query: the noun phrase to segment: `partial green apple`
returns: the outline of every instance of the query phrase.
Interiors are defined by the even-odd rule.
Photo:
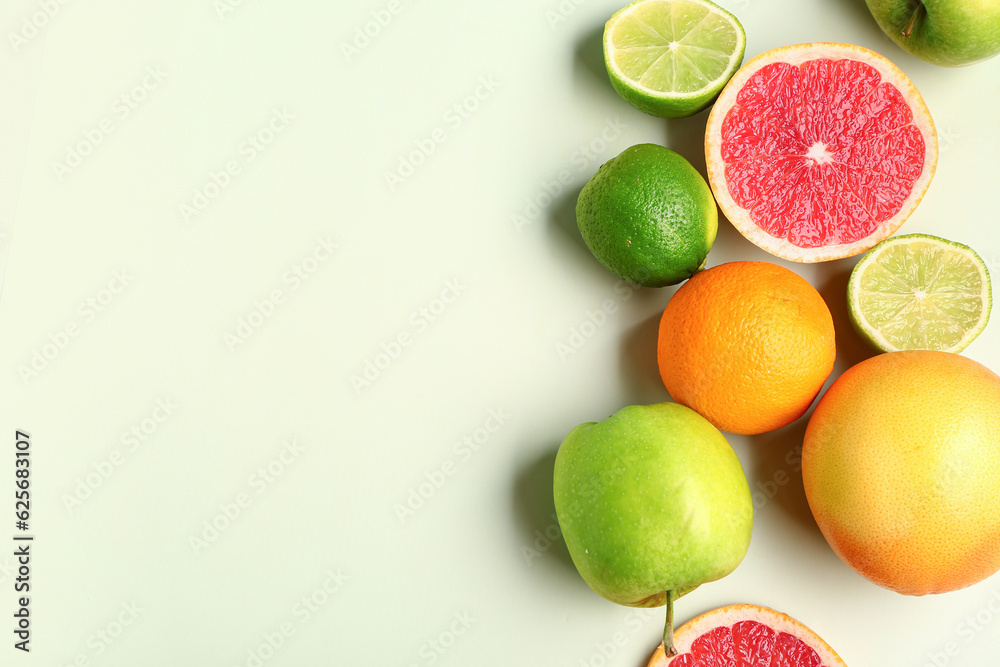
[[[1000,53],[1000,0],[866,0],[870,11],[884,32],[907,52],[930,63],[943,66],[954,67],[967,65],[990,58]]]
[[[554,472],[554,501],[560,527],[575,567],[594,591],[616,604],[638,607],[668,606],[664,642],[667,655],[672,655],[672,602],[678,596],[704,583],[722,578],[737,567],[748,550],[752,529],[752,499],[740,461],[721,433],[698,413],[678,403],[626,407],[602,422],[581,424],[571,431],[558,449]]]

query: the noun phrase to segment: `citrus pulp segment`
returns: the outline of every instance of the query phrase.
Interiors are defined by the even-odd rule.
[[[611,82],[620,95],[635,107],[651,115],[674,118],[692,115],[708,106],[716,97],[741,63],[745,48],[745,32],[735,16],[708,0],[638,0],[616,13],[606,24],[604,35],[604,56]]]
[[[722,212],[744,236],[763,249],[783,259],[801,262],[827,261],[861,253],[893,233],[915,209],[933,177],[937,159],[937,139],[931,115],[913,83],[892,62],[869,50],[852,44],[816,43],[778,48],[757,56],[740,69],[723,91],[712,110],[706,132],[706,158],[710,182]]]
[[[968,246],[929,235],[912,234],[888,238],[869,251],[853,270],[848,286],[848,302],[851,321],[859,335],[875,348],[884,352],[917,349],[960,352],[980,334],[988,322],[992,303],[990,276],[984,261]]]

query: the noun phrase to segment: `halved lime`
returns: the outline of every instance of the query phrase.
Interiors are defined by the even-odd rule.
[[[910,234],[889,238],[872,248],[853,269],[848,286],[848,303],[851,320],[859,335],[880,351],[916,350],[961,351],[982,332],[988,321],[992,303],[990,278],[985,262],[969,246],[924,234]]]
[[[651,115],[672,118],[690,116],[711,104],[741,64],[745,49],[745,33],[739,21],[730,13],[708,0],[638,0],[615,14],[606,24],[604,34],[604,55],[611,82],[619,94],[633,106]]]

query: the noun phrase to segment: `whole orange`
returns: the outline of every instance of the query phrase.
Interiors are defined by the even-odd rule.
[[[805,414],[832,370],[836,354],[834,328],[830,311],[820,294],[804,279],[788,269],[772,263],[743,261],[723,264],[694,275],[670,299],[661,318],[658,339],[658,362],[661,378],[674,400],[696,410],[719,429],[740,434],[758,434],[785,426]]]
[[[849,565],[874,583],[910,596],[946,592],[974,584],[1000,569],[1000,378],[982,364],[956,354],[930,351],[906,351],[882,354],[855,365],[834,382],[818,404],[806,429],[802,457],[804,488],[815,519],[834,551]]]

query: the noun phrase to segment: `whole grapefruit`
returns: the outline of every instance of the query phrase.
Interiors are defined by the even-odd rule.
[[[855,365],[834,382],[815,409],[806,430],[802,456],[804,486],[810,508],[824,536],[841,559],[874,583],[907,595],[950,592],[973,584],[1000,570],[1000,377],[978,362],[953,353],[930,351],[904,351],[882,354]]]
[[[821,295],[806,280],[787,268],[768,262],[741,261],[726,263],[696,274],[675,293],[663,311],[658,334],[658,367],[665,386],[675,401],[694,409],[719,429],[738,434],[757,434],[783,427],[801,417],[811,405],[832,370],[836,355],[834,324],[829,310]]]

